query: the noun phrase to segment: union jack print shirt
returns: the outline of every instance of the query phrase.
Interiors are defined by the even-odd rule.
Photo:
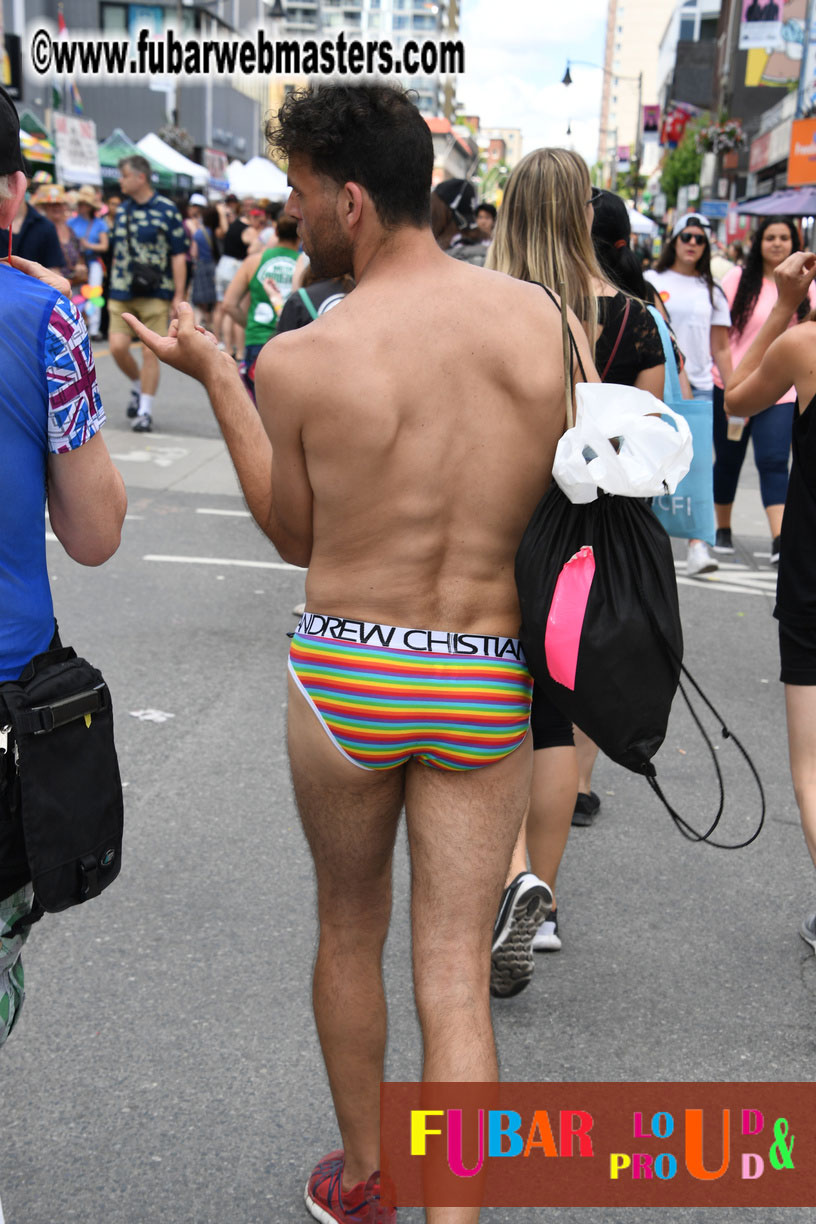
[[[57,454],[76,449],[91,438],[106,420],[97,383],[93,355],[89,338],[82,316],[66,298],[59,297],[51,313],[45,341],[45,356],[48,399],[48,451]]]

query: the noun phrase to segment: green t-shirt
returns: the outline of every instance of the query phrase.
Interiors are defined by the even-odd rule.
[[[247,346],[265,344],[275,333],[281,309],[291,291],[297,252],[288,247],[278,246],[264,251],[257,269],[249,282],[250,301],[245,332],[245,342]],[[278,294],[270,284],[268,293],[265,286],[272,281],[278,288]]]

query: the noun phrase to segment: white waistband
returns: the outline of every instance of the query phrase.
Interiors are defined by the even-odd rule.
[[[305,612],[301,617],[295,631],[296,635],[320,638],[353,644],[402,650],[419,654],[437,654],[514,659],[522,663],[526,662],[523,650],[518,639],[480,634],[396,627],[309,612]]]

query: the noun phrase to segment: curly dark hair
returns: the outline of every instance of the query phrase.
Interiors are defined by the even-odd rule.
[[[266,124],[265,137],[271,149],[288,160],[293,153],[307,155],[314,170],[337,183],[354,182],[364,187],[370,196],[382,224],[389,229],[405,223],[419,228],[429,224],[431,184],[434,154],[430,129],[406,90],[379,84],[331,84],[293,92]]]
[[[731,336],[738,336],[744,331],[762,288],[764,269],[762,253],[762,243],[765,232],[773,225],[784,225],[788,228],[792,242],[792,254],[801,249],[798,231],[789,217],[774,216],[763,219],[753,238],[739,282],[731,310],[732,325]],[[803,321],[810,312],[810,304],[807,298],[799,305],[797,312],[799,321]]]
[[[687,218],[686,225],[701,229],[706,239],[701,257],[696,266],[696,275],[706,282],[712,307],[714,303],[714,291],[715,285],[710,265],[711,251],[708,224],[702,217],[692,215]],[[671,269],[675,263],[678,234],[665,244],[655,270],[659,272]]]
[[[615,194],[606,190],[597,191],[594,201],[594,215],[592,227],[592,239],[598,262],[604,277],[614,286],[630,296],[649,302],[653,299],[649,285],[644,279],[641,260],[630,247],[631,228],[628,210],[623,200]]]

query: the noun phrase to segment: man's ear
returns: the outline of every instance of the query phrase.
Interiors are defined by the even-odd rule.
[[[366,191],[357,182],[346,182],[344,186],[341,195],[342,216],[349,228],[354,228],[359,224],[363,214],[364,206],[369,197]]]
[[[20,170],[8,175],[7,179],[10,192],[10,198],[0,202],[0,227],[5,228],[10,227],[27,187],[27,180],[25,174]]]

